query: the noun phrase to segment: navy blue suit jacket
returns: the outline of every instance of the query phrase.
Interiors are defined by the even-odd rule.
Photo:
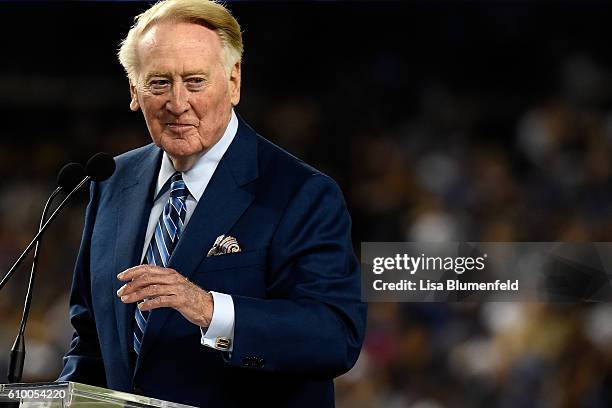
[[[168,264],[203,289],[232,294],[235,310],[235,330],[232,355],[200,345],[200,329],[172,308],[155,309],[150,315],[139,358],[133,363],[130,357],[134,305],[124,305],[115,294],[122,284],[116,277],[117,273],[139,264],[162,152],[157,146],[149,145],[116,157],[117,170],[108,181],[92,184],[81,246],[75,269],[71,297],[70,315],[75,331],[60,378],[202,407],[244,406],[251,404],[273,406],[329,407],[334,405],[333,378],[349,370],[358,358],[365,330],[366,305],[360,302],[360,275],[350,236],[351,221],[340,190],[334,181],[261,137],[240,119],[237,134],[218,166]],[[223,234],[235,237],[243,252],[212,257],[205,256],[218,236]]]

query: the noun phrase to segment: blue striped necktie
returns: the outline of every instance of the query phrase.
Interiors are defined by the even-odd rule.
[[[170,179],[170,196],[157,223],[155,230],[146,252],[144,263],[166,267],[175,246],[184,228],[186,212],[186,207],[185,202],[189,192],[183,180],[180,172],[175,172]],[[149,315],[149,311],[141,311],[136,307],[135,312],[136,323],[134,326],[133,344],[135,352],[139,355],[143,337],[146,327]]]

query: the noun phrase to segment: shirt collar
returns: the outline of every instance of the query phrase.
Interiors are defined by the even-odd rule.
[[[198,160],[191,169],[182,173],[184,182],[191,195],[198,203],[204,191],[218,164],[236,135],[238,127],[238,118],[232,108],[230,120],[221,139],[207,150]],[[156,187],[155,196],[157,197],[162,188],[176,171],[168,155],[164,151]]]

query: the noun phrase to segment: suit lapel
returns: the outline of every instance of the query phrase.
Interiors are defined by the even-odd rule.
[[[168,266],[176,270],[186,277],[190,278],[218,236],[227,233],[253,201],[254,195],[242,187],[258,178],[257,149],[257,143],[256,134],[239,118],[239,126],[236,136],[218,165],[172,255]],[[159,334],[171,310],[170,308],[154,309],[149,316],[136,369],[147,353],[155,339]]]
[[[117,226],[115,248],[115,266],[112,272],[113,288],[112,295],[121,348],[121,352],[129,372],[132,370],[129,352],[133,347],[132,342],[132,325],[134,309],[134,304],[124,304],[115,293],[124,284],[114,275],[128,268],[139,264],[148,222],[149,215],[152,207],[152,187],[157,174],[161,156],[161,150],[152,145],[149,151],[141,161],[134,166],[132,173],[133,177],[125,178],[123,184],[118,190],[118,196],[112,201],[116,203],[116,212]]]

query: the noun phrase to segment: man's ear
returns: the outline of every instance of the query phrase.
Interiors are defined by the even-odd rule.
[[[241,74],[241,62],[237,61],[232,68],[229,79],[230,83],[230,95],[232,106],[238,105],[240,98]]]
[[[130,94],[131,98],[130,105],[130,109],[133,111],[138,111],[140,107],[138,100],[138,97],[136,88],[132,83],[130,80]]]

